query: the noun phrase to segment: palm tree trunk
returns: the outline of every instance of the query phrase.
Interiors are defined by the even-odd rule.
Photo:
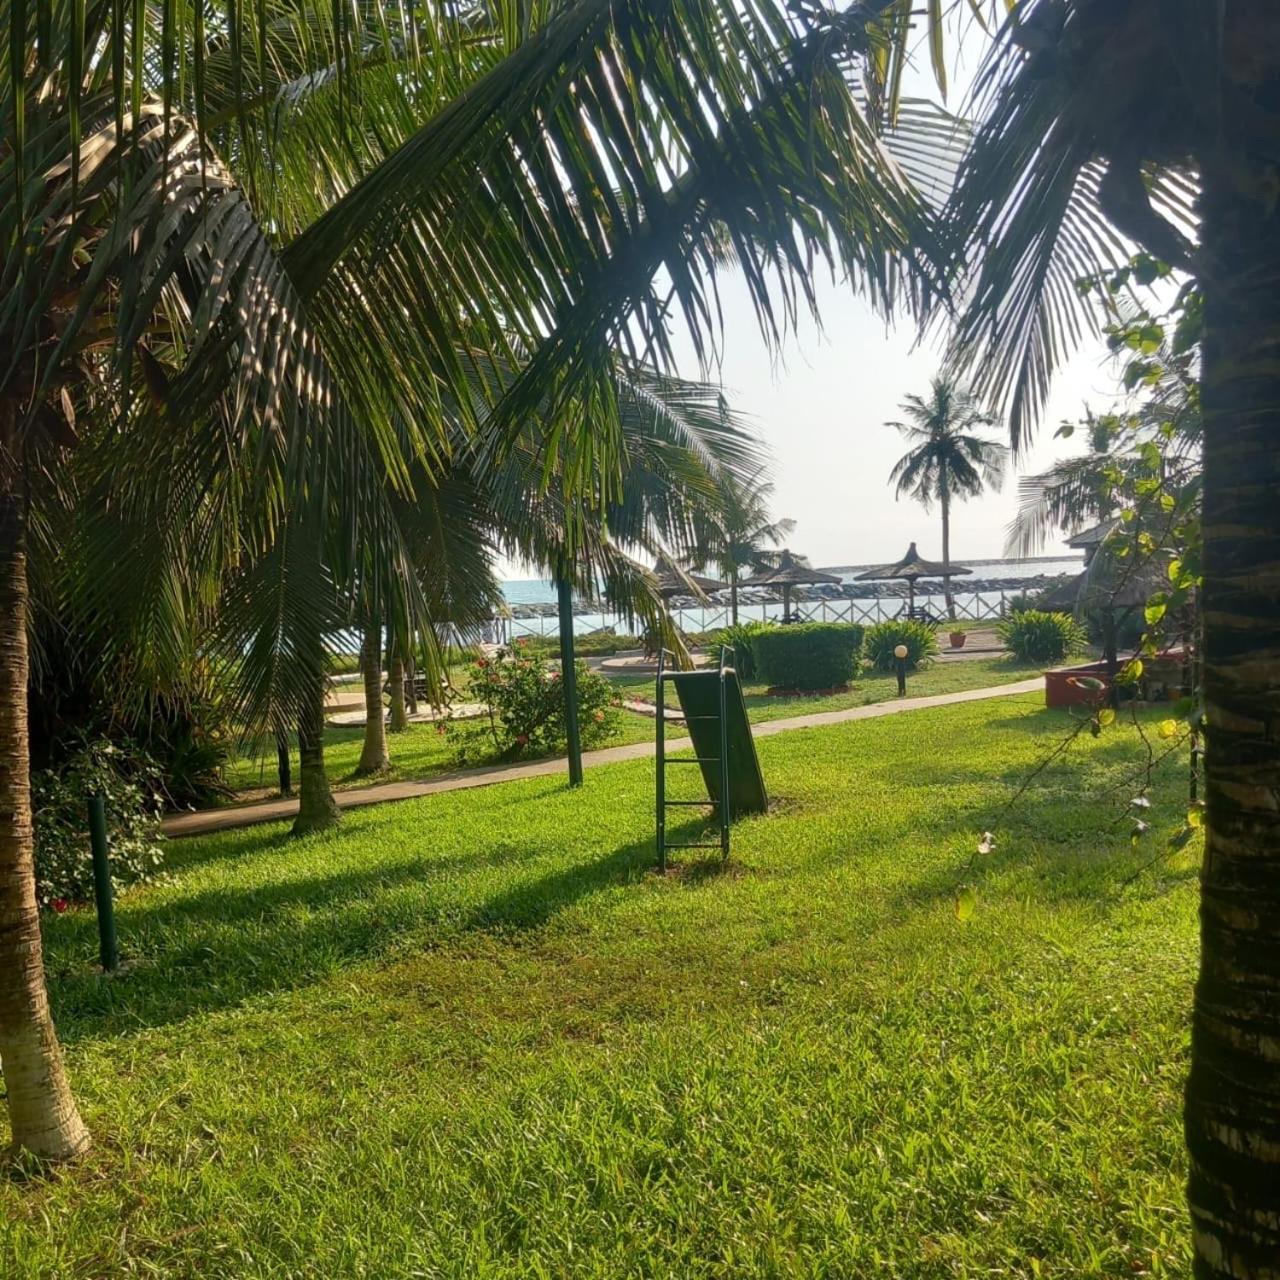
[[[300,713],[298,732],[300,760],[299,810],[292,829],[293,835],[300,836],[331,828],[338,823],[340,814],[332,795],[325,768],[324,751],[324,706],[325,680],[320,637],[314,637],[312,685],[311,694]]]
[[[418,703],[416,691],[417,681],[417,673],[414,643],[412,639],[407,653],[404,672],[404,694],[406,707],[409,714],[415,716],[418,712]]]
[[[366,718],[362,752],[355,772],[361,776],[385,772],[390,766],[387,744],[384,711],[382,699],[382,670],[381,666],[382,626],[378,623],[366,627],[362,640],[360,663],[363,680]]]
[[[399,651],[399,646],[393,637],[390,648],[388,688],[390,707],[390,721],[389,728],[391,732],[401,732],[408,728],[408,718],[405,700],[404,662]]]
[[[1280,502],[1280,244],[1274,208],[1274,176],[1280,165],[1280,99],[1276,92],[1280,47],[1280,12],[1271,0],[1236,0],[1225,8],[1222,119],[1232,122],[1202,159],[1201,281],[1205,297],[1202,391],[1204,418],[1204,687],[1207,711],[1205,792],[1207,836],[1201,882],[1201,955],[1192,1022],[1191,1068],[1186,1092],[1185,1129],[1190,1158],[1189,1199],[1194,1230],[1195,1276],[1214,1280],[1275,1278],[1280,1254]]]
[[[290,797],[292,793],[292,782],[289,739],[286,731],[282,728],[276,730],[275,739],[277,754],[279,790],[282,797]]]
[[[939,463],[939,480],[942,526],[942,561],[945,571],[950,569],[949,485],[946,460],[942,458]],[[944,575],[944,596],[947,615],[950,620],[955,620],[956,616],[951,577]]]
[[[739,618],[738,611],[738,573],[735,568],[730,575],[730,589],[731,619],[732,625],[737,626]]]
[[[8,485],[0,480],[0,1067],[3,1071],[13,1145],[45,1160],[70,1160],[87,1149],[91,1140],[71,1095],[47,998],[35,886],[33,829],[29,785],[27,596],[24,506],[16,476]],[[11,432],[0,430],[0,457],[11,461],[15,449]]]

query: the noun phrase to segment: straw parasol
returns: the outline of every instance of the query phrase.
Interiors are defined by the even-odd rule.
[[[906,553],[897,563],[879,566],[863,571],[855,576],[855,581],[904,580],[908,583],[908,613],[914,612],[914,593],[916,581],[921,578],[932,579],[937,578],[948,579],[954,576],[972,574],[971,569],[954,563],[947,565],[922,558],[918,552],[916,544],[913,540]]]
[[[665,599],[679,595],[689,595],[700,599],[707,593],[726,589],[727,584],[716,579],[693,573],[681,567],[664,553],[658,553],[653,571],[658,583],[659,592]]]
[[[839,585],[843,582],[839,576],[813,569],[801,558],[784,549],[775,565],[760,571],[740,584],[746,586],[762,586],[782,589],[784,618],[790,616],[790,594],[793,587],[802,585],[831,584]]]

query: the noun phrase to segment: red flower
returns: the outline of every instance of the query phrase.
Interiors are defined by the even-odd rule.
[[[527,745],[528,741],[528,735],[524,734],[518,734],[515,739],[516,743],[521,746]]]
[[[66,898],[59,897],[52,900],[50,904],[53,911],[59,914],[63,913],[68,909],[69,903]]]

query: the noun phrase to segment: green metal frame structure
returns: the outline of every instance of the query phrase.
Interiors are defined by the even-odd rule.
[[[659,870],[666,871],[668,849],[719,848],[724,859],[730,852],[730,825],[737,815],[767,810],[767,797],[734,661],[734,649],[723,645],[717,669],[693,672],[666,669],[666,650],[659,654],[656,688],[656,839]],[[719,822],[719,839],[714,841],[670,842],[666,835],[666,813],[672,807],[712,807]],[[675,687],[694,748],[693,756],[667,759],[665,745],[665,687],[669,683]],[[698,764],[707,792],[708,799],[668,799],[665,772],[669,766]]]

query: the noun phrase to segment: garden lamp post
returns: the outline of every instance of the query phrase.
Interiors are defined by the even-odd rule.
[[[118,969],[118,947],[114,916],[113,889],[110,870],[108,839],[104,796],[98,792],[88,798],[88,812],[96,909],[99,935],[101,967],[106,974]]]
[[[894,649],[895,665],[897,677],[898,695],[903,697],[906,692],[906,683],[907,661],[909,651],[907,645],[899,643]]]

